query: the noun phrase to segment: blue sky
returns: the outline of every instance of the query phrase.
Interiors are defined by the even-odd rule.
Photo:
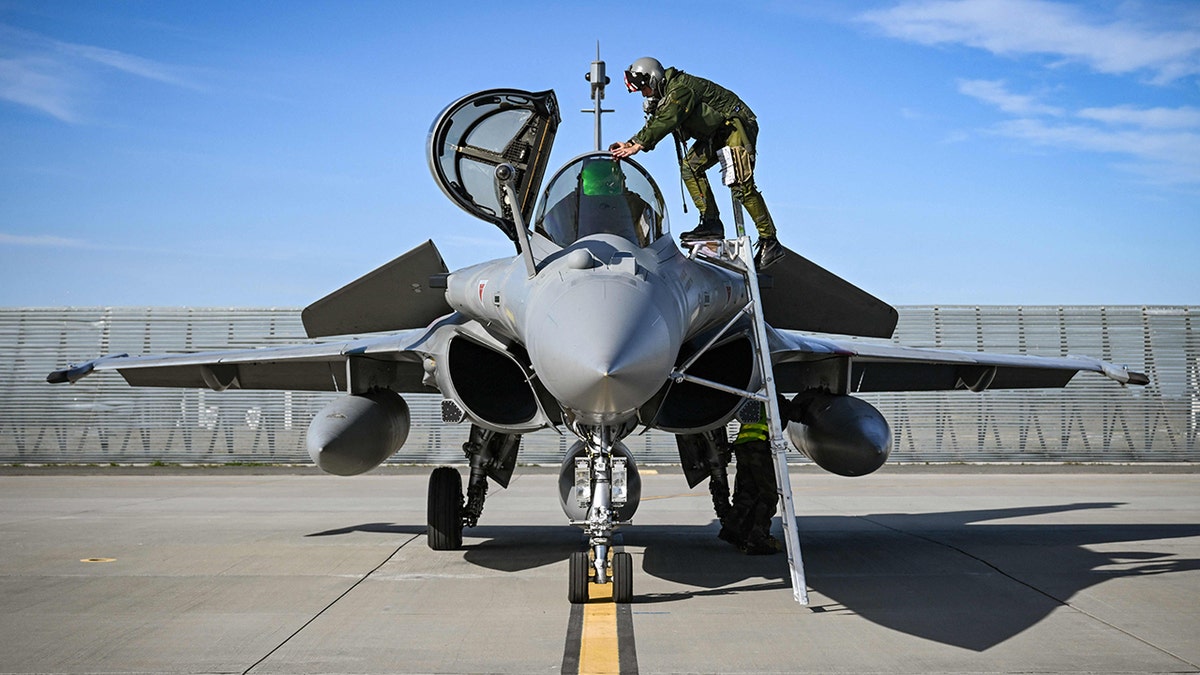
[[[1200,304],[1200,3],[1011,0],[831,2],[717,2],[495,3],[437,2],[0,2],[0,306],[188,305],[197,306],[303,306],[426,240],[434,238],[451,269],[512,253],[500,232],[456,209],[433,184],[424,155],[428,126],[444,105],[471,91],[500,86],[556,90],[564,114],[550,170],[593,144],[586,74],[598,43],[615,85],[607,91],[604,142],[627,139],[642,125],[640,98],[619,86],[622,68],[644,54],[734,89],[756,112],[761,124],[757,178],[786,245],[894,304]],[[697,216],[683,213],[674,153],[668,144],[637,158],[653,172],[668,199],[673,232],[691,229]]]

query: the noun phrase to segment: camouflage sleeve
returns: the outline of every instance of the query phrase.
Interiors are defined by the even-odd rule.
[[[686,88],[675,88],[667,91],[665,97],[643,127],[629,142],[639,144],[647,151],[652,150],[659,142],[673,131],[678,128],[690,109],[693,96],[691,91]]]

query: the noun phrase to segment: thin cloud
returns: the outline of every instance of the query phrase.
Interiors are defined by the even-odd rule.
[[[1064,113],[1063,109],[1040,103],[1034,96],[1018,94],[1008,91],[1003,81],[985,80],[960,80],[957,87],[961,93],[993,105],[1004,112],[1020,116],[1039,115],[1047,115],[1058,116]]]
[[[245,259],[250,260],[286,261],[296,259],[295,254],[284,251],[276,251],[265,253],[261,250],[240,252],[230,251],[226,246],[215,250],[199,246],[152,246],[121,243],[99,243],[83,239],[41,234],[21,234],[0,232],[0,247],[18,247],[64,249],[81,249],[95,252],[114,253],[132,253],[160,258],[183,259],[216,260],[224,261]]]
[[[18,58],[14,59],[0,59],[0,100],[6,100],[38,111],[67,123],[77,123],[79,119],[74,100],[76,87],[70,78],[53,61],[42,58]]]
[[[0,245],[9,246],[43,247],[62,248],[90,248],[92,247],[87,241],[50,235],[23,235],[4,233],[0,233]]]
[[[1163,84],[1200,72],[1200,29],[1182,26],[1169,7],[1159,16],[1145,16],[1136,21],[1092,17],[1078,7],[1041,0],[926,0],[903,2],[891,8],[866,12],[857,17],[860,21],[874,25],[891,37],[927,45],[962,45],[1009,57],[1033,55],[1047,56],[1055,60],[1050,64],[1081,63],[1098,72],[1109,74],[1127,74],[1142,71],[1153,73],[1152,81]]]
[[[1124,167],[1132,169],[1157,182],[1180,184],[1200,184],[1200,133],[1193,131],[1164,131],[1132,128],[1115,129],[1108,127],[1082,124],[1054,123],[1036,119],[1017,119],[1001,123],[994,128],[995,133],[1038,145],[1128,156],[1133,159],[1133,163],[1121,163]]]
[[[1106,108],[1085,108],[1077,113],[1079,117],[1106,123],[1133,126],[1152,129],[1180,129],[1193,128],[1200,129],[1200,108],[1185,106],[1177,108],[1156,107],[1147,109],[1126,105]]]
[[[1121,5],[1113,15],[1099,16],[1086,5],[1075,6],[1047,0],[905,0],[889,8],[860,14],[859,20],[876,26],[892,37],[930,46],[958,45],[985,50],[1001,57],[1043,56],[1042,66],[1059,67],[1066,63],[1081,64],[1100,74],[1149,76],[1142,81],[1162,86],[1186,76],[1200,75],[1200,15],[1186,15],[1167,5]],[[999,110],[1007,118],[979,132],[1014,139],[1033,146],[1114,155],[1114,167],[1135,172],[1158,184],[1200,185],[1200,109],[1194,107],[1082,106],[1072,110],[1049,103],[1045,96],[1015,91],[1003,80],[961,78],[957,83],[958,92]]]
[[[131,75],[175,86],[199,90],[199,86],[183,77],[175,68],[137,56],[99,47],[53,41],[54,46],[66,55],[77,57]]]
[[[1187,106],[1175,108],[1140,108],[1129,105],[1085,108],[1069,115],[1063,109],[1041,103],[1036,97],[1010,92],[1000,81],[964,80],[958,84],[961,93],[989,104],[1014,117],[988,128],[989,133],[1023,141],[1033,145],[1107,154],[1125,155],[1133,160],[1117,164],[1122,168],[1134,171],[1156,182],[1166,184],[1200,184],[1200,109]]]
[[[96,83],[104,79],[108,70],[172,86],[198,90],[203,88],[184,75],[181,69],[138,56],[96,46],[65,42],[0,23],[0,99],[35,110],[67,123],[76,124],[82,121],[81,109]]]
[[[940,143],[948,145],[962,143],[971,140],[972,135],[965,131],[959,130],[954,130],[947,133]]]

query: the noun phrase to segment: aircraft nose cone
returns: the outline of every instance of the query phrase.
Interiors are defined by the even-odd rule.
[[[545,386],[556,399],[571,410],[602,416],[627,412],[640,406],[660,388],[670,373],[679,348],[677,331],[672,330],[667,319],[654,303],[648,288],[613,282],[576,284],[549,304],[547,311],[536,316],[529,326],[528,347],[534,369]]]

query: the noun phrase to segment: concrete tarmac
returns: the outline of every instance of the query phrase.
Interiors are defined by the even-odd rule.
[[[480,527],[465,531],[464,551],[430,551],[424,537],[427,468],[341,478],[300,470],[99,470],[0,470],[0,673],[557,673],[568,663],[572,609],[566,599],[568,554],[581,546],[579,531],[564,524],[553,471],[520,470],[507,491],[493,485]],[[689,490],[677,471],[643,476],[643,502],[623,542],[635,560],[634,602],[628,605],[639,672],[934,673],[1200,673],[1200,473],[1014,472],[1009,469],[885,471],[853,480],[802,469],[792,475],[812,605],[803,608],[791,599],[785,556],[747,557],[719,540],[707,489]]]

